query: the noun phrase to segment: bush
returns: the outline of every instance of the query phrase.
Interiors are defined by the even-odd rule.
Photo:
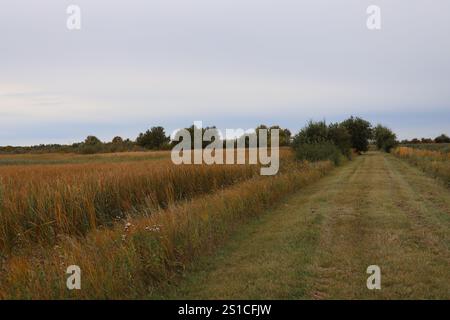
[[[450,143],[450,139],[447,135],[443,134],[442,134],[434,139],[434,141],[437,143]]]
[[[307,125],[295,136],[294,141],[294,146],[305,144],[310,144],[323,143],[329,141],[328,128],[325,121],[321,121],[317,122],[309,121]]]
[[[328,128],[328,137],[329,141],[333,142],[335,146],[337,146],[341,153],[345,156],[350,159],[351,157],[351,146],[352,148],[351,136],[347,129],[341,124],[330,124]]]
[[[87,155],[88,154],[94,154],[102,152],[103,150],[102,144],[94,145],[83,144],[79,147],[78,151],[79,153]]]
[[[298,160],[305,160],[313,162],[318,161],[327,160],[331,160],[335,165],[339,165],[342,159],[342,155],[338,147],[333,144],[334,143],[328,142],[324,142],[320,143],[316,143],[310,144],[305,143],[303,144],[299,144],[296,148],[296,156]]]
[[[374,128],[373,133],[374,139],[378,149],[389,153],[393,147],[394,148],[397,144],[396,135],[390,129],[379,124]]]
[[[311,121],[295,136],[293,145],[296,152],[297,159],[302,160],[314,161],[331,160],[337,165],[341,162],[342,156],[345,155],[349,160],[351,157],[351,136],[348,131],[343,125],[338,123],[327,125],[325,121],[315,122]]]

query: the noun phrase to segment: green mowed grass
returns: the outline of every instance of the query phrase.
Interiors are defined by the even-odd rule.
[[[360,157],[291,197],[276,209],[269,211],[253,222],[240,228],[226,245],[213,256],[205,257],[186,271],[183,279],[149,298],[190,299],[401,299],[424,298],[450,299],[450,194],[448,189],[416,168],[390,155],[374,152]],[[369,265],[378,265],[381,269],[381,290],[368,290],[366,284],[368,275],[365,271]]]

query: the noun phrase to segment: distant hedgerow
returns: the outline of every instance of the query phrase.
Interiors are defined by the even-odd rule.
[[[336,165],[339,165],[344,156],[350,159],[351,157],[351,136],[346,128],[342,125],[338,123],[332,123],[328,126],[325,121],[314,122],[310,121],[305,127],[301,129],[299,133],[295,136],[293,145],[295,150],[296,156],[298,160],[305,160],[315,162],[315,161],[330,160]]]

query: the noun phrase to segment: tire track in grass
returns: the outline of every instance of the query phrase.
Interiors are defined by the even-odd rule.
[[[338,210],[335,215],[330,215],[323,228],[320,253],[311,267],[316,273],[311,279],[317,291],[310,294],[314,298],[356,298],[360,299],[385,298],[407,299],[412,298],[449,298],[450,288],[448,281],[450,275],[448,266],[450,265],[448,250],[445,244],[449,229],[448,224],[444,225],[434,217],[436,212],[428,209],[433,206],[426,203],[434,199],[425,200],[407,181],[415,169],[408,166],[400,171],[393,158],[388,155],[375,153],[368,155],[369,159],[361,168],[361,174],[347,187],[347,191],[335,204]],[[382,272],[382,290],[368,290],[366,286],[366,267],[373,264],[379,265]],[[435,190],[435,194],[445,194],[445,190],[432,179],[420,182],[422,187]],[[347,202],[348,217],[339,213]]]
[[[385,270],[385,289],[381,296],[385,298],[400,298],[415,299],[419,298],[436,299],[450,298],[450,287],[449,282],[450,276],[449,225],[450,206],[435,205],[437,203],[448,202],[450,198],[447,190],[434,180],[409,165],[406,166],[399,160],[388,155],[384,158],[392,183],[392,194],[390,198],[395,216],[392,217],[392,225],[397,222],[396,233],[391,234],[391,239],[386,240],[384,260],[386,265]],[[429,193],[433,196],[425,196]]]
[[[368,233],[365,219],[364,210],[368,205],[368,194],[374,190],[370,187],[379,182],[381,175],[377,172],[382,170],[371,155],[364,155],[360,157],[361,163],[355,173],[342,186],[338,193],[328,203],[327,210],[320,234],[319,246],[317,253],[310,266],[312,277],[308,279],[310,289],[306,298],[321,299],[337,298],[342,295],[347,296],[363,289],[365,285],[365,255]]]
[[[401,178],[408,186],[412,192],[416,194],[415,200],[418,200],[433,214],[427,218],[433,219],[434,224],[442,225],[443,229],[441,234],[446,238],[447,248],[449,248],[449,237],[450,235],[448,231],[450,227],[450,190],[441,180],[431,177],[418,168],[411,165],[405,161],[389,155],[387,158]]]
[[[239,229],[228,243],[213,256],[203,258],[187,272],[185,279],[166,291],[162,298],[207,299],[369,299],[450,298],[450,271],[449,234],[450,192],[440,184],[392,156],[381,153],[368,153],[337,169],[333,173],[293,195],[276,209],[270,211]],[[374,264],[380,266],[382,290],[367,290],[367,267]]]
[[[277,208],[268,212],[252,222],[240,228],[226,245],[213,257],[206,257],[196,264],[195,269],[189,271],[186,278],[180,285],[174,286],[164,297],[169,298],[196,299],[240,299],[244,298],[257,299],[285,299],[305,297],[308,291],[306,279],[311,276],[308,266],[315,253],[319,236],[319,231],[329,199],[334,197],[345,183],[357,170],[361,159],[356,160],[336,170],[326,177],[311,185],[301,189],[298,193],[290,197]]]

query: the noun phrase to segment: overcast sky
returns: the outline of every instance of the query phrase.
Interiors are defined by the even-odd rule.
[[[450,0],[308,0],[130,0],[122,1],[100,0],[1,0],[0,5],[0,145],[25,145],[43,143],[72,143],[92,134],[109,141],[115,134],[134,139],[138,133],[153,125],[162,125],[170,132],[176,128],[188,126],[196,120],[223,128],[251,128],[261,123],[282,125],[296,132],[310,119],[333,121],[342,120],[352,114],[366,118],[374,123],[381,122],[395,130],[400,138],[429,136],[434,137],[443,132],[450,133]],[[381,7],[382,30],[371,31],[366,28],[366,9],[371,3]],[[81,30],[70,31],[66,28],[67,8],[71,3],[81,7]]]

